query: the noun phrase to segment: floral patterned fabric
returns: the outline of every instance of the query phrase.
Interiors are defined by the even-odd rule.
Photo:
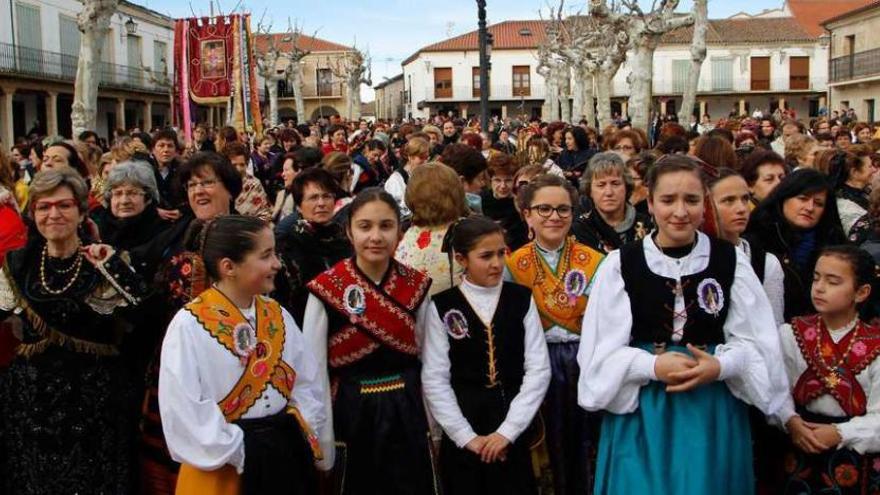
[[[785,471],[788,478],[784,494],[791,495],[833,494],[838,495],[871,495],[880,494],[880,455],[861,455],[850,449],[833,449],[819,455],[808,455],[799,450],[794,449],[785,456]]]
[[[235,200],[235,209],[239,214],[249,216],[255,216],[268,222],[272,221],[273,208],[269,201],[264,189],[259,180],[253,176],[249,175],[243,180],[242,191]]]
[[[441,252],[443,238],[448,230],[448,226],[432,227],[422,227],[413,225],[404,235],[403,239],[398,247],[395,258],[400,262],[426,274],[432,279],[432,285],[430,289],[430,296],[436,294],[459,284],[461,280],[462,271],[460,266],[453,262],[453,268],[450,274],[449,254]]]

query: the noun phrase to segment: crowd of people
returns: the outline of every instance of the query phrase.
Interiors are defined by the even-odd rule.
[[[477,120],[443,116],[399,122],[326,120],[278,126],[260,136],[197,124],[189,141],[174,129],[116,131],[109,147],[91,130],[71,140],[29,135],[0,156],[0,491],[4,494],[520,494],[880,493],[880,294],[876,287],[880,246],[880,131],[847,112],[801,121],[790,114],[756,114],[712,121],[707,114],[684,125],[660,115],[644,130],[620,118],[605,128],[528,118],[493,119],[483,133]]]

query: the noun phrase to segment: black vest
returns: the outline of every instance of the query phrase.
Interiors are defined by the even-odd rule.
[[[504,281],[497,308],[492,320],[492,341],[495,364],[495,386],[491,386],[489,357],[490,353],[489,333],[458,287],[451,288],[432,297],[441,320],[446,326],[450,312],[460,312],[467,324],[467,335],[457,338],[452,335],[456,333],[447,328],[447,336],[449,343],[450,381],[463,414],[478,435],[491,434],[502,423],[507,413],[510,403],[519,392],[524,376],[524,344],[525,332],[524,321],[531,303],[531,292],[528,288]]]
[[[736,253],[733,244],[710,237],[710,257],[707,267],[701,272],[681,277],[681,281],[687,317],[681,341],[675,345],[708,345],[724,343],[723,325],[726,319],[731,299],[731,290],[736,268]],[[644,250],[644,240],[624,245],[620,250],[621,272],[630,302],[633,321],[630,340],[635,343],[662,343],[673,346],[672,337],[675,302],[675,280],[657,275],[648,267]]]

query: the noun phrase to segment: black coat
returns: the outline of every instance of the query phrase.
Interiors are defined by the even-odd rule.
[[[340,261],[353,255],[352,247],[342,227],[334,221],[324,225],[313,224],[301,219],[291,230],[276,234],[276,246],[282,262],[282,269],[276,279],[275,298],[290,311],[298,325],[302,326],[308,292],[306,285],[314,278]]]

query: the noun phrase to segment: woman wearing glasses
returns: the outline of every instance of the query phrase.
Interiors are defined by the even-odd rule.
[[[131,445],[134,434],[131,406],[131,381],[120,353],[122,318],[138,305],[148,290],[145,283],[111,246],[91,243],[77,233],[86,216],[88,189],[85,181],[74,169],[63,167],[38,173],[29,186],[29,211],[35,227],[25,247],[8,254],[0,271],[0,321],[13,316],[20,324],[22,341],[0,382],[0,492],[22,494],[57,493],[130,493]]]
[[[153,168],[146,161],[129,161],[118,164],[112,168],[106,179],[103,197],[104,206],[96,208],[91,215],[99,230],[101,240],[117,249],[128,250],[147,243],[172,225],[159,217],[157,209],[159,194]]]
[[[536,177],[518,193],[518,205],[530,229],[532,241],[510,255],[507,260],[507,279],[532,289],[548,345],[551,364],[552,378],[545,400],[543,413],[547,428],[547,439],[556,493],[563,495],[587,493],[590,478],[589,451],[595,438],[592,433],[598,425],[592,423],[584,412],[577,407],[577,384],[579,369],[576,360],[580,338],[581,321],[586,307],[590,283],[603,255],[569,237],[573,215],[573,207],[577,202],[577,192],[565,178],[546,174]]]
[[[189,228],[195,219],[205,221],[235,212],[233,202],[242,189],[242,177],[227,158],[213,152],[200,152],[193,155],[178,171],[180,181],[186,192],[191,214],[187,214],[166,231],[149,243],[132,250],[132,256],[138,270],[158,286],[158,293],[151,309],[157,342],[147,374],[140,478],[143,493],[166,494],[174,493],[179,465],[172,460],[165,445],[158,405],[159,347],[168,324],[179,309],[209,287],[203,261],[193,246],[196,242],[187,242]]]

